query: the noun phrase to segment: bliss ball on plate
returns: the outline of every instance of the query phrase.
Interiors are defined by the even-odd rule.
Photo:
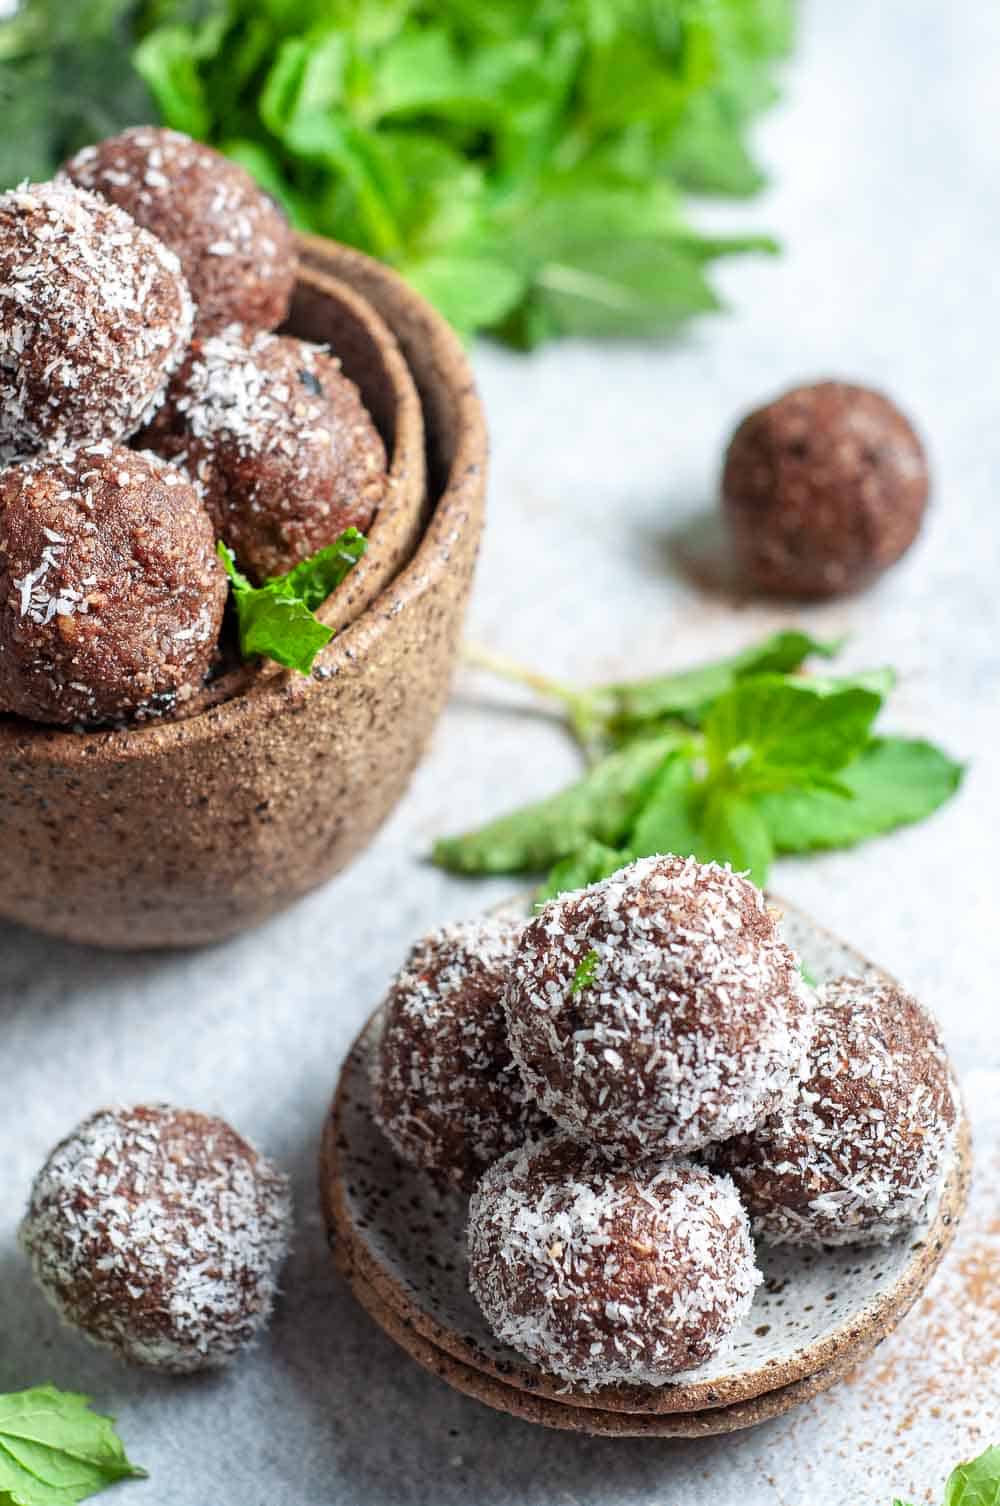
[[[930,490],[924,448],[910,423],[894,404],[879,392],[840,382],[828,381],[793,389],[745,418],[733,435],[726,454],[722,482],[723,508],[730,526],[739,565],[750,582],[763,592],[785,597],[822,598],[853,591],[866,585],[902,557],[918,535]]]
[[[138,126],[80,151],[63,166],[62,175],[120,207],[177,254],[197,305],[199,332],[206,333],[237,321],[251,328],[272,329],[286,319],[296,275],[297,260],[293,235],[282,212],[241,166],[185,135],[162,127]]]
[[[338,361],[323,349],[291,337],[245,332],[234,326],[220,335],[195,341],[189,357],[175,379],[163,409],[140,441],[181,465],[199,489],[219,534],[234,551],[241,569],[258,581],[281,574],[331,542],[348,526],[366,531],[384,496],[387,484],[385,448],[355,385],[341,372]]]
[[[779,937],[775,916],[753,884],[726,868],[671,856],[646,857],[590,888],[551,900],[524,930],[505,993],[510,1043],[527,1089],[567,1133],[625,1157],[690,1152],[756,1124],[785,1099],[799,1078],[811,1027],[811,1002],[792,952]]]
[[[469,1223],[470,1279],[472,1291],[496,1335],[544,1369],[587,1389],[618,1383],[656,1385],[717,1355],[749,1311],[759,1279],[747,1218],[731,1181],[683,1160],[614,1167],[595,1150],[562,1137],[513,1151],[486,1172],[471,1200]]]
[[[795,1098],[751,1133],[712,1150],[711,1164],[731,1174],[752,1217],[755,1232],[770,1242],[811,1245],[885,1242],[922,1220],[941,1181],[953,1144],[958,1114],[956,1088],[936,1024],[918,1002],[893,984],[845,977],[820,989],[816,1009],[816,1026],[803,1081]]]
[[[52,450],[0,472],[0,711],[47,723],[90,725],[159,716],[176,711],[199,689],[214,659],[228,588],[205,507],[183,474],[157,457],[101,441],[81,448]]]
[[[505,979],[518,943],[521,926],[500,918],[445,926],[416,943],[386,998],[384,1024],[373,1066],[376,1120],[404,1160],[432,1173],[440,1182],[469,1191],[487,1167],[545,1123],[527,1098],[508,1046],[502,1001]]]
[[[117,207],[66,182],[23,186],[0,195],[0,462],[31,454],[48,445],[126,439],[150,419],[190,341],[194,308],[176,256]]]
[[[279,1270],[287,1253],[292,1214],[287,1179],[222,1120],[160,1104],[98,1111],[56,1147],[35,1179],[19,1237],[41,1289],[66,1322],[129,1362],[180,1373],[224,1366],[252,1343],[269,1321]]]

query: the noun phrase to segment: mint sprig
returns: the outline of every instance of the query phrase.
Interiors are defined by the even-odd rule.
[[[949,1477],[946,1483],[943,1506],[1000,1506],[1000,1446],[991,1446],[970,1462],[958,1465]],[[904,1502],[896,1499],[893,1506],[907,1506]]]
[[[332,640],[334,633],[314,615],[364,554],[368,543],[359,531],[350,527],[337,540],[282,576],[271,578],[258,588],[239,570],[232,550],[223,542],[218,543],[218,553],[230,580],[237,618],[241,653],[244,658],[267,657],[302,674],[309,674],[320,651]]]
[[[110,1419],[90,1410],[89,1398],[47,1385],[0,1396],[0,1506],[74,1506],[122,1479],[145,1477],[145,1471],[131,1463]]]
[[[475,650],[472,662],[526,685],[551,701],[592,762],[583,777],[564,790],[459,836],[439,840],[433,850],[434,861],[453,872],[547,874],[541,897],[595,882],[634,858],[667,851],[727,863],[765,884],[775,853],[850,846],[931,814],[958,789],[964,770],[945,753],[928,742],[875,736],[873,725],[896,681],[887,667],[843,677],[803,673],[808,656],[833,657],[840,647],[794,632],[775,634],[740,654],[695,669],[628,684],[578,690]]]

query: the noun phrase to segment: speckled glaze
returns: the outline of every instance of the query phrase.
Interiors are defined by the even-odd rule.
[[[588,1392],[571,1388],[501,1343],[490,1331],[467,1288],[466,1199],[439,1191],[424,1175],[401,1163],[375,1127],[372,1117],[367,1063],[381,1025],[376,1013],[345,1062],[322,1146],[321,1193],[336,1257],[360,1300],[389,1331],[383,1312],[391,1313],[397,1339],[425,1364],[417,1348],[426,1344],[436,1372],[483,1400],[539,1422],[598,1432],[658,1432],[660,1428],[635,1425],[641,1417],[668,1423],[682,1413],[731,1413],[726,1427],[662,1430],[666,1435],[687,1436],[749,1425],[779,1412],[749,1405],[782,1389],[790,1406],[830,1384],[900,1322],[926,1285],[951,1242],[965,1206],[971,1160],[967,1126],[962,1122],[944,1189],[925,1224],[885,1246],[816,1251],[790,1247],[757,1249],[765,1281],[731,1347],[694,1372],[659,1387],[616,1386]],[[883,972],[801,912],[771,897],[784,912],[782,933],[820,983],[847,972],[885,978]],[[564,1411],[595,1414],[594,1426],[565,1420]],[[557,1422],[547,1414],[558,1404]]]
[[[0,876],[0,916],[79,942],[134,949],[194,945],[223,939],[270,916],[336,873],[361,851],[406,788],[448,693],[483,522],[487,439],[482,412],[462,347],[443,320],[389,270],[331,243],[310,243],[288,328],[302,337],[333,341],[347,374],[357,381],[390,450],[398,483],[410,500],[326,616],[331,625],[346,624],[306,678],[271,667],[238,673],[215,687],[189,719],[143,728],[84,734],[54,732],[13,719],[0,719],[0,843],[9,856]],[[425,491],[419,422],[405,366],[409,365],[426,421],[430,484]],[[426,495],[430,515],[418,542]],[[342,294],[336,278],[355,290]]]

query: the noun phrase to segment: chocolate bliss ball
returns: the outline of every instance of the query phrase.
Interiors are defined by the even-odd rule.
[[[418,941],[391,987],[385,1005],[385,1023],[373,1069],[376,1119],[402,1158],[453,1186],[470,1191],[484,1170],[544,1122],[527,1099],[508,1046],[502,1000],[506,975],[516,949],[521,927],[500,919],[450,925]]]
[[[177,254],[198,308],[198,332],[206,333],[234,322],[271,330],[286,318],[296,275],[297,261],[292,233],[281,211],[240,166],[182,133],[163,128],[139,126],[84,149],[64,165],[62,173],[81,187],[94,191],[121,208]]]
[[[223,1366],[252,1343],[270,1319],[278,1272],[287,1253],[291,1213],[287,1179],[222,1120],[161,1105],[98,1111],[57,1146],[36,1178],[19,1236],[41,1290],[67,1323],[128,1361],[179,1374]]]
[[[469,1224],[470,1286],[496,1336],[545,1369],[589,1390],[616,1383],[657,1385],[717,1354],[749,1311],[759,1279],[747,1218],[731,1181],[684,1160],[611,1168],[597,1150],[560,1138],[509,1153],[486,1173],[471,1200]]]
[[[176,256],[121,210],[67,182],[25,186],[0,195],[0,462],[31,454],[49,445],[126,439],[150,419],[189,343],[194,308]]]
[[[920,529],[930,488],[923,445],[905,416],[883,394],[858,386],[829,381],[791,390],[743,419],[729,443],[722,480],[722,499],[741,568],[754,586],[767,593],[785,597],[822,598],[853,591],[869,583],[906,553]]]
[[[294,338],[244,332],[234,326],[218,336],[195,341],[188,359],[173,382],[165,406],[141,441],[182,466],[198,487],[219,534],[235,552],[241,569],[258,581],[283,573],[335,539],[348,526],[366,530],[386,493],[386,451],[355,385],[341,373],[338,361],[321,348]]]
[[[185,476],[158,457],[101,442],[80,449],[53,450],[0,472],[0,711],[42,722],[95,724],[168,714],[199,689],[214,657],[227,594],[227,579],[216,555],[214,534],[204,507]]]
[[[715,1149],[711,1162],[733,1176],[759,1235],[772,1243],[820,1244],[884,1243],[921,1220],[940,1182],[954,1138],[958,1111],[955,1086],[935,1023],[914,998],[890,984],[845,977],[820,989],[816,1010],[816,1028],[804,1079],[793,1101],[750,1133]]]
[[[613,1154],[636,1157],[693,1151],[752,1126],[784,1101],[798,1079],[811,1029],[811,1000],[802,983],[794,955],[778,936],[775,917],[754,885],[726,868],[671,856],[644,858],[600,883],[549,902],[524,930],[505,993],[511,1048],[528,1091],[564,1130]]]

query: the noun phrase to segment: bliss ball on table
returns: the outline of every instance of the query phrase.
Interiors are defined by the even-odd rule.
[[[958,1115],[956,1089],[936,1024],[918,1002],[895,985],[844,977],[820,989],[815,1013],[816,1026],[803,1081],[794,1099],[749,1134],[712,1149],[709,1162],[732,1176],[750,1213],[755,1233],[769,1242],[806,1245],[884,1243],[922,1220],[940,1183],[953,1142]]]
[[[138,126],[80,151],[62,168],[62,175],[120,207],[177,254],[197,305],[199,333],[205,334],[237,321],[253,329],[272,329],[286,319],[296,276],[297,260],[293,235],[282,212],[241,166],[181,133],[160,127]]]
[[[376,1120],[404,1160],[429,1172],[445,1184],[469,1191],[486,1168],[545,1123],[528,1099],[509,1051],[502,1001],[506,972],[513,958],[521,927],[504,919],[448,925],[417,942],[389,991],[385,1007],[385,1021],[373,1067]]]
[[[0,472],[0,711],[47,723],[92,725],[166,715],[182,706],[200,687],[214,659],[228,588],[207,514],[192,486],[180,472],[157,457],[102,441],[77,449],[52,450]]]
[[[920,441],[909,421],[886,396],[864,387],[830,381],[793,389],[743,419],[729,443],[722,479],[722,499],[739,565],[749,581],[764,593],[793,598],[823,598],[854,591],[870,583],[906,553],[920,529],[929,493],[927,460]]]
[[[40,1287],[65,1322],[127,1361],[180,1374],[224,1366],[252,1343],[269,1321],[280,1267],[287,1253],[291,1214],[287,1179],[222,1120],[158,1105],[96,1112],[55,1148],[35,1180],[19,1237]]]
[[[190,341],[194,308],[176,256],[117,207],[66,182],[23,186],[0,195],[0,462],[30,455],[50,445],[127,439],[152,417]]]
[[[749,1311],[759,1278],[747,1219],[731,1181],[682,1159],[621,1168],[609,1165],[598,1150],[561,1137],[512,1152],[486,1172],[471,1200],[469,1224],[470,1280],[472,1291],[496,1335],[546,1370],[587,1389],[613,1384],[658,1384],[717,1355]]]
[[[753,1126],[785,1100],[799,1078],[811,1029],[811,997],[802,983],[795,957],[779,936],[775,917],[754,885],[726,868],[671,856],[645,858],[590,888],[552,900],[525,928],[509,978],[506,999],[511,1048],[527,1089],[565,1132],[627,1158],[689,1152]]]
[[[140,441],[183,467],[199,489],[218,532],[235,553],[241,569],[258,581],[281,574],[333,541],[346,528],[368,529],[387,487],[385,448],[355,384],[342,374],[337,360],[323,349],[291,337],[249,333],[233,326],[220,335],[195,341],[189,357],[171,385],[168,400]]]

